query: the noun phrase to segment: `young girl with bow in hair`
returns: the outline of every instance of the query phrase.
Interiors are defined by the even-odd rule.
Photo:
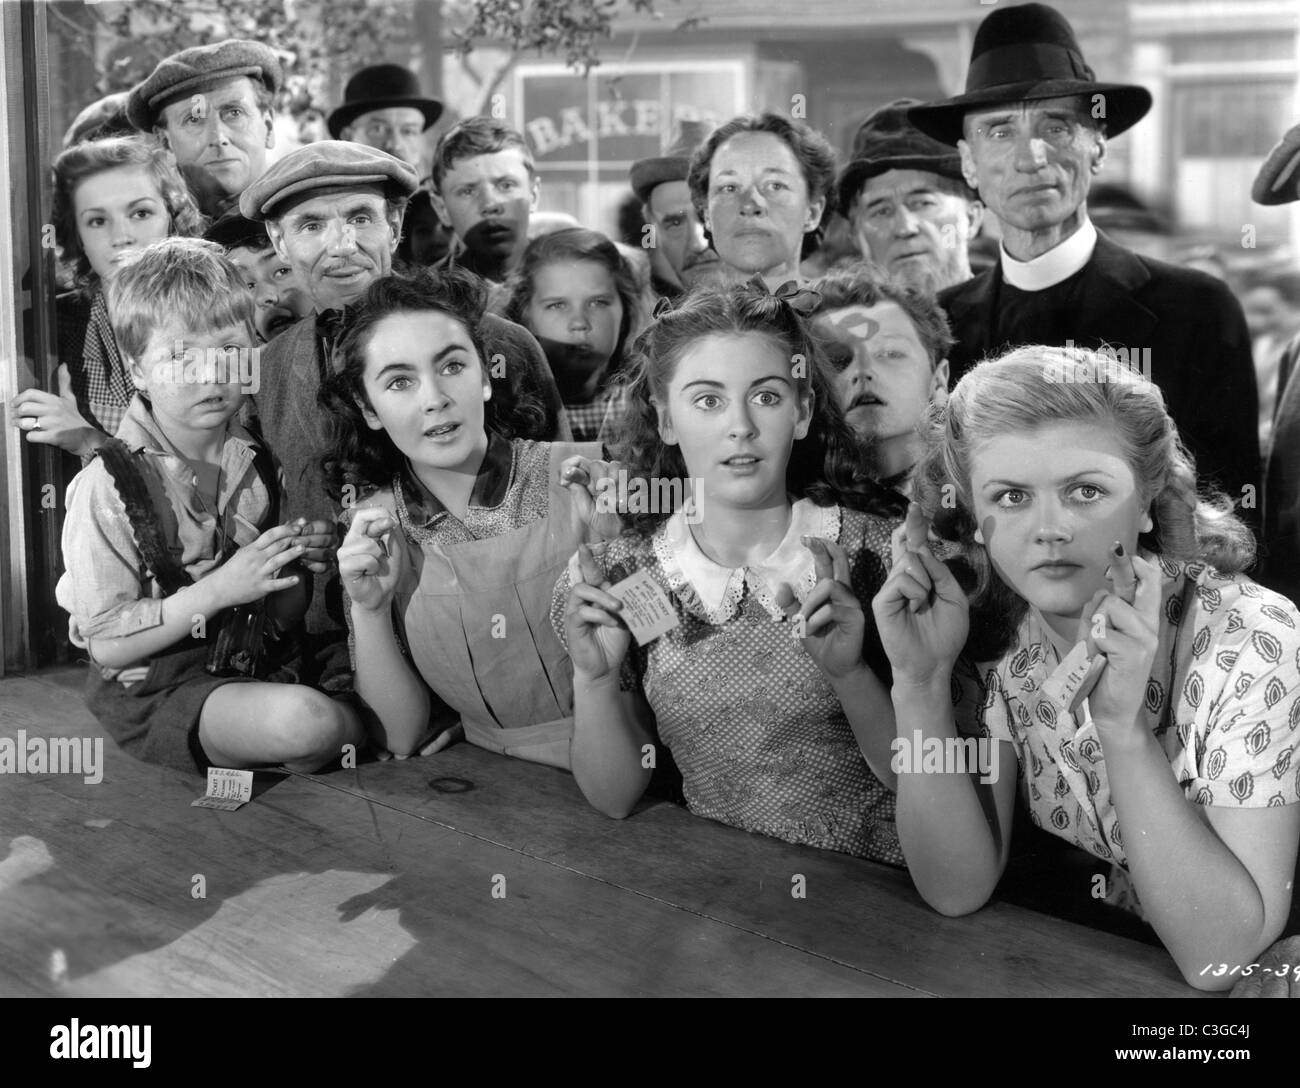
[[[885,662],[860,605],[882,584],[891,521],[874,512],[881,493],[859,470],[854,439],[836,407],[817,346],[792,302],[749,284],[691,295],[676,309],[661,314],[638,345],[624,440],[613,449],[629,477],[628,495],[679,495],[675,508],[628,507],[633,529],[601,549],[582,548],[557,587],[552,617],[573,658],[575,692],[574,773],[587,796],[605,813],[619,818],[631,812],[651,776],[645,752],[657,733],[681,771],[686,802],[693,812],[749,831],[901,865],[894,823],[889,744],[893,734]],[[657,595],[664,634],[634,647],[622,596],[631,583],[640,602]]]

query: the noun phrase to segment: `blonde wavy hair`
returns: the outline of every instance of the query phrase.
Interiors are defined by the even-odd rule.
[[[1133,471],[1142,505],[1150,510],[1154,529],[1138,538],[1143,547],[1174,560],[1202,561],[1224,573],[1242,572],[1254,562],[1255,544],[1252,532],[1235,513],[1232,501],[1219,491],[1198,484],[1193,460],[1183,444],[1158,387],[1112,354],[1077,348],[1025,346],[979,364],[962,377],[944,405],[931,411],[928,451],[916,473],[917,498],[941,536],[960,544],[965,586],[972,595],[972,650],[979,659],[1003,652],[1028,606],[993,570],[984,547],[976,542],[971,473],[973,454],[989,439],[1067,422],[1081,422],[1106,427],[1117,438],[1120,454]]]

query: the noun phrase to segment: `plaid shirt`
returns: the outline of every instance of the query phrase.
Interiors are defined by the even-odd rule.
[[[627,396],[627,386],[621,381],[607,387],[592,401],[584,404],[565,403],[564,407],[575,442],[602,441],[611,436],[620,428],[626,410]]]

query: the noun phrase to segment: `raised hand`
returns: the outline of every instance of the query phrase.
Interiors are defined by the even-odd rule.
[[[587,545],[583,544],[577,550],[582,581],[573,583],[566,606],[564,618],[569,652],[577,676],[592,680],[602,679],[618,669],[629,648],[632,633],[617,617],[624,604],[607,591],[611,583],[601,570]]]
[[[566,459],[560,467],[560,482],[572,493],[575,517],[580,519],[587,540],[608,540],[616,538],[623,531],[621,515],[627,511],[618,509],[617,498],[617,479],[624,467],[618,462],[595,460],[576,455]]]
[[[381,507],[360,507],[355,510],[347,535],[338,550],[338,563],[341,581],[353,605],[367,611],[377,611],[389,607],[406,563],[406,548],[404,535],[394,517]]]
[[[966,596],[947,567],[932,555],[927,544],[929,524],[917,504],[911,503],[904,523],[891,537],[892,566],[889,576],[871,604],[881,638],[897,682],[925,683],[938,672],[951,669],[965,642],[969,628],[969,608]]]
[[[803,648],[829,678],[838,679],[846,676],[862,665],[862,648],[865,629],[865,617],[862,606],[851,589],[848,558],[842,547],[836,542],[814,537],[804,537],[801,542],[813,553],[817,582],[798,611],[796,620],[805,632],[802,642]]]
[[[1120,549],[1106,573],[1112,587],[1096,594],[1083,611],[1080,622],[1080,636],[1106,658],[1106,665],[1088,697],[1091,716],[1099,727],[1131,728],[1136,722],[1138,713],[1143,704],[1157,646],[1162,585],[1159,567],[1137,556],[1126,557]]]

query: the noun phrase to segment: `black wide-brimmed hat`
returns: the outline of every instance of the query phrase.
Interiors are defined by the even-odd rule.
[[[360,115],[376,110],[407,107],[419,110],[424,115],[424,129],[429,129],[443,112],[442,101],[422,95],[417,75],[401,65],[385,64],[364,68],[351,77],[345,87],[343,104],[333,111],[327,119],[328,130],[334,139],[340,139],[342,130]]]
[[[962,121],[967,112],[1000,104],[1041,100],[1075,95],[1102,96],[1106,135],[1117,136],[1141,119],[1153,103],[1148,89],[1137,85],[1097,82],[1093,69],[1086,64],[1070,24],[1058,11],[1044,4],[1032,3],[994,10],[980,25],[975,35],[964,93],[945,101],[910,108],[908,117],[917,128],[946,144],[955,146],[962,135]]]
[[[1252,200],[1262,205],[1279,205],[1300,200],[1300,123],[1285,132],[1278,144],[1273,148],[1259,170],[1252,186]]]
[[[920,105],[918,100],[903,97],[871,113],[861,124],[855,136],[851,160],[842,171],[836,184],[838,206],[842,215],[848,217],[862,187],[871,177],[896,169],[925,171],[964,183],[960,156],[954,147],[940,142],[917,129],[908,119],[908,108]]]
[[[677,136],[671,146],[664,151],[663,155],[645,158],[634,162],[629,171],[630,184],[633,190],[643,203],[648,202],[651,193],[657,185],[670,181],[684,181],[688,178],[690,161],[695,150],[708,136],[712,126],[702,121],[681,121]]]

